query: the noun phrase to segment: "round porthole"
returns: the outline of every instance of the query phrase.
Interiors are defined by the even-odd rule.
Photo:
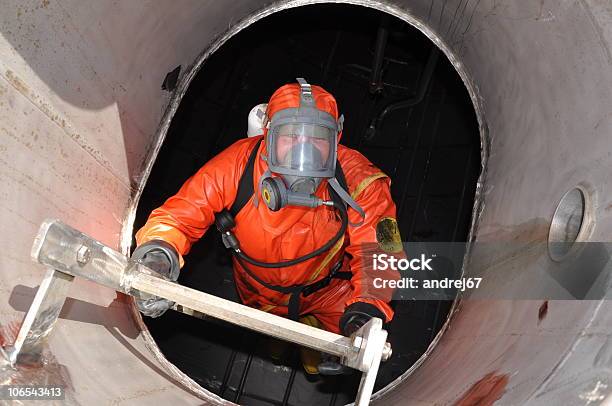
[[[576,242],[582,240],[585,234],[587,211],[587,195],[582,188],[576,187],[567,192],[560,201],[554,213],[549,231],[548,244],[549,253],[551,258],[556,261],[560,261],[567,257],[574,247]]]

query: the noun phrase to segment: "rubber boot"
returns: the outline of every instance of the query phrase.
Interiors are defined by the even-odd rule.
[[[289,347],[289,343],[285,341],[270,337],[269,336],[268,340],[268,351],[270,356],[276,365],[284,359],[286,354]]]
[[[319,373],[318,366],[321,361],[321,352],[308,348],[304,347],[300,347],[300,354],[303,367],[306,373],[310,375],[315,375]],[[300,322],[307,325],[318,328],[321,328],[321,325],[317,318],[311,315],[307,315],[299,319]]]
[[[325,353],[321,353],[321,362],[319,363],[317,368],[319,373],[326,376],[343,375],[347,375],[352,373],[353,369],[341,364],[338,357]]]

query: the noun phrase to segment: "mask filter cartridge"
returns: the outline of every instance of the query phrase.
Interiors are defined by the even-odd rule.
[[[287,188],[282,178],[278,177],[267,177],[262,180],[261,187],[261,192],[263,200],[267,206],[272,211],[277,211],[289,205],[294,206],[301,206],[314,208],[327,203],[310,193],[295,192]]]

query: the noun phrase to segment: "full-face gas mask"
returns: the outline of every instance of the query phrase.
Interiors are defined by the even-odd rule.
[[[259,186],[252,203],[257,207],[260,195],[270,210],[277,211],[286,206],[316,207],[322,205],[332,206],[338,212],[341,224],[336,234],[320,247],[313,251],[293,259],[276,262],[261,262],[241,250],[239,241],[231,230],[235,225],[234,219],[227,209],[216,214],[217,227],[222,233],[225,246],[231,249],[243,269],[256,281],[270,289],[292,294],[292,298],[299,298],[299,293],[304,286],[292,287],[290,292],[287,287],[272,286],[259,279],[244,262],[264,268],[276,268],[289,267],[313,258],[329,250],[345,235],[348,225],[359,226],[349,222],[347,204],[365,218],[365,214],[363,210],[336,179],[337,149],[338,136],[342,129],[343,117],[337,120],[330,114],[316,108],[311,87],[303,78],[297,78],[300,88],[300,105],[296,108],[285,108],[274,113],[270,122],[263,124],[269,130],[266,139],[267,156],[263,157],[268,162],[268,168],[259,181]],[[323,179],[327,179],[331,200],[323,200],[314,195]]]
[[[334,178],[336,166],[338,135],[342,129],[343,116],[337,121],[331,114],[316,108],[311,87],[303,78],[296,79],[300,85],[300,105],[296,108],[286,108],[275,113],[268,124],[267,147],[268,154],[267,161],[269,168],[260,180],[260,189],[263,200],[273,212],[290,205],[297,206],[316,207],[323,204],[332,205],[332,202],[323,201],[314,195],[322,180],[328,178],[333,189],[341,189],[343,193],[339,193],[343,199],[353,206],[353,201]],[[280,175],[274,177],[272,173]],[[352,200],[349,203],[345,198]]]

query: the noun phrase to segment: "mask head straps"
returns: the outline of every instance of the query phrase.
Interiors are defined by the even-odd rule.
[[[328,183],[335,192],[337,193],[341,200],[342,200],[352,208],[359,213],[362,219],[360,222],[356,223],[349,222],[349,225],[353,226],[353,227],[361,225],[365,219],[365,213],[363,209],[358,204],[342,187],[339,183],[335,177],[328,180]]]
[[[306,82],[305,78],[296,78],[297,82],[299,83],[301,92],[300,93],[300,107],[305,107],[316,108],[314,100],[312,93],[312,88],[310,84]]]

